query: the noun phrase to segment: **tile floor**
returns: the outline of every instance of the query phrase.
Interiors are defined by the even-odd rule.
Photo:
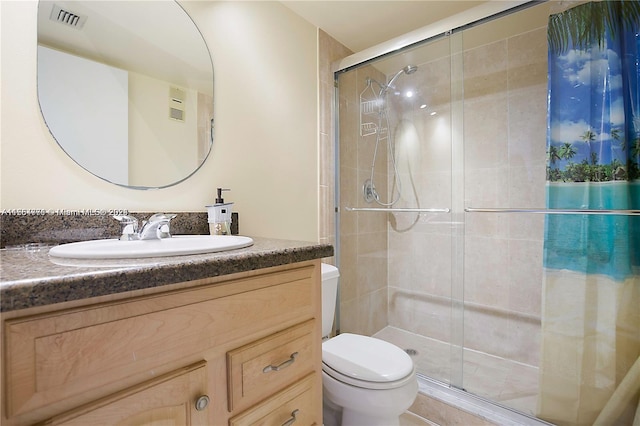
[[[463,386],[469,392],[529,415],[535,415],[537,393],[538,387],[538,368],[487,354],[469,350],[465,350],[463,368]],[[393,327],[386,327],[374,336],[390,342],[404,349],[413,348],[418,352],[413,358],[417,368],[418,372],[440,381],[449,382],[451,375],[450,367],[451,349],[449,344],[435,339],[428,338]],[[406,426],[412,426],[415,424],[410,422]]]
[[[408,412],[400,416],[400,426],[438,426],[437,424],[432,422],[412,413]]]

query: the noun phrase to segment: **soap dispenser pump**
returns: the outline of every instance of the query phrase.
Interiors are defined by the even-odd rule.
[[[217,197],[214,205],[207,206],[209,227],[211,235],[231,235],[232,211],[233,203],[225,203],[221,193],[224,191],[230,191],[230,189],[221,188],[217,188]]]

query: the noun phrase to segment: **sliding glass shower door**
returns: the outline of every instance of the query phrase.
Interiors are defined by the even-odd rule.
[[[545,215],[509,212],[509,209],[539,209],[545,206],[547,56],[546,27],[549,6],[542,5],[516,13],[464,31],[464,159],[465,169],[464,200],[465,210],[464,265],[464,340],[463,387],[470,392],[531,415],[536,413],[541,320],[542,260]],[[495,37],[495,30],[515,27],[519,30]]]
[[[457,89],[458,103],[452,103],[452,72],[451,37],[444,36],[398,54],[338,75],[339,110],[340,252],[341,287],[340,302],[340,331],[374,335],[390,340],[413,353],[419,372],[449,383],[452,373],[452,347],[462,348],[460,322],[452,323],[452,273],[461,281],[461,270],[452,265],[452,251],[462,253],[460,220],[452,224],[452,129],[462,129],[452,125],[453,109],[457,107],[457,120],[461,120],[461,90]],[[452,345],[452,335],[455,331],[457,341]],[[456,185],[462,187],[462,179],[458,177]],[[457,138],[459,144],[462,136],[458,131]]]
[[[537,3],[533,6],[413,45],[365,64],[337,73],[338,113],[339,233],[341,282],[339,331],[373,335],[396,344],[411,354],[419,374],[515,410],[559,424],[590,424],[595,418],[640,356],[640,283],[637,238],[616,239],[611,246],[614,253],[627,252],[629,276],[577,279],[574,272],[559,268],[551,240],[574,239],[578,228],[590,229],[593,213],[561,212],[574,215],[575,221],[557,222],[553,209],[564,206],[555,197],[565,183],[550,180],[582,168],[593,172],[581,194],[591,193],[594,186],[609,191],[624,178],[629,205],[612,224],[610,235],[637,233],[640,192],[637,178],[627,179],[639,157],[637,119],[615,131],[619,117],[612,113],[606,130],[576,133],[582,122],[569,123],[561,143],[548,124],[548,23],[556,2]],[[560,74],[578,84],[588,69],[567,68]],[[622,403],[621,418],[632,419],[636,395]],[[593,381],[599,402],[585,402],[585,381]],[[608,141],[612,154],[594,153],[599,138]],[[607,327],[620,331],[611,336],[594,332]],[[571,311],[579,301],[576,312],[563,321],[558,313]],[[574,50],[561,60],[585,57]],[[630,153],[625,165],[619,158],[622,151]],[[571,404],[572,419],[561,416]],[[637,92],[637,82],[624,86]],[[572,380],[574,362],[581,364]],[[599,253],[598,260],[607,263],[606,255]],[[585,237],[585,248],[595,244]],[[589,405],[597,406],[597,412],[589,412]]]

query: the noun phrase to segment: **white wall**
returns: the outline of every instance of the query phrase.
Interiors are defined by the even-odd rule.
[[[48,128],[64,146],[64,150],[83,167],[94,172],[112,182],[128,183],[128,120],[128,73],[121,69],[39,45],[38,52],[38,79],[39,105],[46,112]]]
[[[170,88],[175,86],[165,81],[129,71],[129,143],[128,147],[129,159],[129,184],[135,186],[165,186],[169,183],[179,181],[194,171],[198,165],[198,134],[197,91],[180,87],[184,94],[183,106],[184,110],[183,121],[172,120],[169,111],[170,104],[169,100]],[[162,164],[163,168],[157,167]]]
[[[47,130],[38,107],[36,87],[37,1],[0,1],[1,34],[1,69],[0,208],[54,208],[67,209],[122,208],[134,211],[204,211],[204,206],[213,202],[216,187],[220,186],[233,189],[224,199],[236,202],[235,209],[241,216],[241,232],[248,235],[316,241],[318,237],[318,168],[317,29],[277,2],[180,2],[200,28],[212,53],[215,74],[216,138],[212,154],[202,168],[185,182],[163,190],[143,191],[117,187],[91,175],[74,163],[57,145]]]

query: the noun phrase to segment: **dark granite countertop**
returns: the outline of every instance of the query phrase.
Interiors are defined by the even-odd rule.
[[[254,238],[254,244],[250,247],[229,251],[209,254],[138,259],[110,260],[89,260],[55,259],[48,255],[49,246],[35,244],[0,250],[0,312],[4,312],[57,303],[161,286],[271,267],[332,256],[334,252],[332,245],[295,241]]]

